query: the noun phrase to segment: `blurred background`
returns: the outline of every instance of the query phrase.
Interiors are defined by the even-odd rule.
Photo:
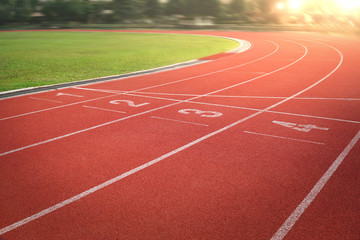
[[[0,0],[0,27],[25,25],[48,27],[68,27],[77,26],[81,27],[106,26],[136,27],[203,28],[210,28],[235,29],[248,27],[252,29],[266,26],[295,28],[299,30],[318,29],[336,29],[340,31],[353,30],[360,31],[360,0]]]

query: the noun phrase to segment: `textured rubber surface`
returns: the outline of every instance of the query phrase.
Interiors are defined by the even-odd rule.
[[[360,145],[360,91],[358,63],[360,39],[319,34],[183,31],[178,33],[217,35],[248,40],[253,46],[246,52],[209,58],[209,62],[184,68],[100,83],[39,93],[0,100],[0,162],[0,212],[0,239],[253,239],[360,239],[359,177]]]

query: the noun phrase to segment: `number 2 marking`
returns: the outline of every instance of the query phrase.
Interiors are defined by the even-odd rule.
[[[128,106],[133,107],[139,107],[144,106],[150,104],[148,103],[144,103],[138,104],[136,105],[133,101],[129,100],[114,100],[109,102],[111,103],[109,104],[120,104],[120,102],[124,102],[127,103]]]
[[[213,118],[222,116],[223,114],[219,112],[211,111],[204,111],[196,109],[184,109],[177,111],[182,114],[186,114],[186,115],[191,113],[192,111],[195,114],[197,114],[201,116],[202,117],[209,117]]]

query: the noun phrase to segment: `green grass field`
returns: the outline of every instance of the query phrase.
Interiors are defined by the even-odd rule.
[[[166,34],[122,33],[94,32],[0,32],[0,91],[75,81],[143,70],[195,59],[232,49],[238,46],[237,42],[231,40],[206,36],[197,36]]]

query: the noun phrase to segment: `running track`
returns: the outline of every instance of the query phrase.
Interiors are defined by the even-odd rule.
[[[241,53],[224,54],[208,57],[207,62],[184,68],[94,84],[68,88],[0,100],[0,162],[0,239],[96,239],[322,239],[360,239],[360,72],[359,68],[360,42],[358,38],[305,33],[271,33],[190,31],[184,33],[224,36],[246,40],[251,43],[251,48]]]

